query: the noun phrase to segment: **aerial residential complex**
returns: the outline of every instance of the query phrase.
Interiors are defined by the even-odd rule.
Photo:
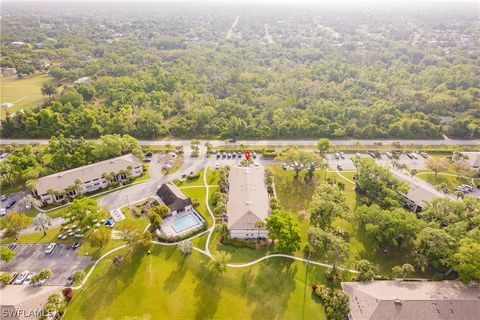
[[[115,319],[243,320],[480,320],[480,36],[478,2],[471,0],[369,1],[200,0],[164,1],[0,0],[0,319],[95,320]]]

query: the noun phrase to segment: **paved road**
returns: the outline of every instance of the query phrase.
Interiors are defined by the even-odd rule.
[[[335,145],[345,145],[343,146],[353,145],[357,143],[364,145],[372,145],[375,143],[381,143],[385,145],[389,145],[393,142],[400,142],[401,145],[439,145],[443,144],[448,145],[456,145],[467,146],[469,145],[480,146],[480,139],[465,140],[457,139],[450,139],[445,137],[442,139],[404,140],[398,139],[385,139],[363,140],[347,139],[331,140],[331,143]],[[222,140],[200,140],[202,147],[206,141],[211,142],[213,146],[219,146],[227,144],[234,145],[238,145],[242,144],[250,146],[316,146],[317,140],[240,140],[235,143],[229,143]],[[172,139],[170,140],[139,140],[140,145],[146,145],[163,146],[168,144],[175,145],[183,145],[186,151],[190,144],[191,140]],[[49,140],[41,139],[1,139],[0,144],[10,144],[14,142],[21,144],[28,144],[34,142],[41,144],[47,144]]]

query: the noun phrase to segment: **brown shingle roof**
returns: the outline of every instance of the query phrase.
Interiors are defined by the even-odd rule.
[[[177,186],[169,183],[163,183],[161,187],[157,190],[157,194],[165,205],[169,207],[171,211],[176,211],[184,208],[189,205],[193,205],[191,199],[187,197],[179,190]]]
[[[480,288],[477,283],[468,286],[456,281],[433,282],[429,281],[421,282],[393,281],[371,281],[367,282],[342,282],[342,289],[349,295],[352,320],[418,320],[470,320],[477,319],[480,314]]]

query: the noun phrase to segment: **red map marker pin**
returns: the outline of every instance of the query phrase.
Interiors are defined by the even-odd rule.
[[[252,154],[248,151],[247,150],[244,154],[245,157],[247,161],[250,159],[251,155]]]

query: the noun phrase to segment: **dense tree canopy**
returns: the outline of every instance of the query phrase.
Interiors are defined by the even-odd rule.
[[[240,19],[231,37],[225,37],[235,17],[245,12],[233,7],[223,10],[192,6],[177,10],[167,7],[157,10],[138,5],[134,10],[96,8],[92,10],[75,7],[76,16],[57,9],[54,15],[40,7],[29,6],[30,14],[18,10],[14,3],[2,7],[6,13],[2,21],[2,66],[16,67],[21,74],[49,71],[49,75],[64,86],[55,90],[49,85],[42,91],[52,99],[46,105],[10,115],[2,122],[2,135],[6,137],[49,137],[60,132],[68,136],[91,138],[106,134],[127,134],[140,138],[156,138],[169,135],[181,137],[197,136],[274,138],[289,137],[420,138],[439,137],[443,134],[466,138],[480,136],[480,81],[478,75],[478,29],[472,27],[476,10],[437,10],[433,7],[413,15],[408,6],[389,11],[379,8],[375,14],[328,8],[313,8],[293,10],[259,9]],[[265,39],[264,24],[269,24],[270,42]],[[106,21],[113,13],[120,18]],[[90,77],[83,81],[71,83],[82,77]],[[17,41],[24,41],[25,45],[13,45]],[[451,121],[445,121],[443,116],[452,116]]]

